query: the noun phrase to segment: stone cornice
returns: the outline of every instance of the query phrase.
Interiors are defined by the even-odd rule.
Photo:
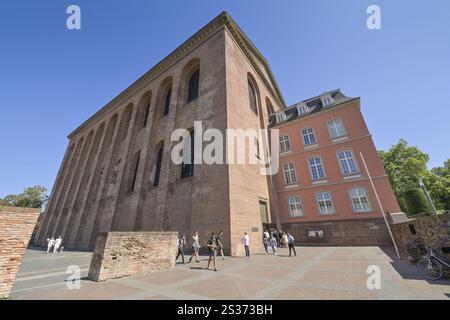
[[[132,84],[103,107],[76,129],[68,135],[69,140],[92,124],[97,120],[109,112],[111,108],[118,105],[141,89],[162,72],[185,55],[200,43],[222,27],[225,26],[233,37],[234,37],[258,74],[273,96],[277,99],[277,103],[285,109],[286,105],[274,77],[266,60],[258,50],[241,30],[231,17],[227,12],[223,12],[211,21],[182,44]],[[270,79],[266,78],[253,57],[257,57],[266,69]]]

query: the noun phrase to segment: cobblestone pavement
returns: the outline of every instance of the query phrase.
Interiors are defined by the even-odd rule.
[[[86,279],[91,256],[90,252],[65,252],[59,255],[48,254],[38,250],[27,250],[25,257],[12,291],[10,299],[450,299],[450,280],[431,282],[424,280],[417,274],[415,266],[403,260],[393,262],[392,250],[382,249],[378,247],[297,247],[298,257],[288,257],[286,249],[280,249],[278,256],[253,255],[250,259],[225,257],[225,261],[218,257],[218,271],[206,270],[207,257],[201,257],[201,263],[178,264],[174,270],[162,271],[144,275],[122,278],[96,283]],[[81,270],[81,289],[71,291],[66,285],[67,267],[71,265],[78,265]],[[367,268],[372,265],[379,266],[381,289],[367,289]]]

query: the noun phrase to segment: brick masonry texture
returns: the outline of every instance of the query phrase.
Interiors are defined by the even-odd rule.
[[[0,299],[8,297],[23,258],[24,252],[28,245],[32,233],[40,213],[40,209],[23,208],[15,207],[0,207]]]
[[[90,280],[98,281],[153,272],[159,270],[173,269],[175,266],[175,259],[177,252],[177,232],[108,232],[99,234],[96,243],[91,262],[88,276]]]
[[[302,246],[388,246],[392,245],[385,222],[383,218],[373,218],[369,219],[342,220],[334,221],[307,222],[301,223],[288,223],[282,224],[282,230],[290,233],[294,236],[296,244]],[[314,231],[323,231],[323,237],[309,237],[308,234]]]
[[[430,246],[439,251],[443,247],[450,247],[450,217],[449,213],[444,215],[439,215],[427,216],[409,220],[409,221],[392,225],[392,229],[394,237],[400,250],[406,253],[406,245],[413,237],[409,226],[413,225],[416,232],[417,239],[421,242]],[[450,258],[449,253],[446,257]],[[445,255],[445,253],[441,252],[440,253]]]

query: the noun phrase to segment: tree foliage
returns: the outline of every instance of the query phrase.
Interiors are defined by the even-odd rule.
[[[0,205],[7,206],[18,207],[39,208],[43,209],[48,200],[48,196],[46,193],[47,189],[42,186],[34,186],[25,188],[23,192],[19,194],[14,194],[8,195],[3,198],[0,198]]]
[[[431,170],[427,170],[427,162],[430,160],[428,155],[415,146],[409,146],[405,140],[401,139],[398,143],[394,145],[387,151],[379,151],[379,154],[394,191],[399,199],[405,191],[418,188],[419,180],[422,179],[437,209],[446,210],[450,210],[450,159],[446,160],[443,167],[438,167]],[[406,207],[409,205],[406,202]]]

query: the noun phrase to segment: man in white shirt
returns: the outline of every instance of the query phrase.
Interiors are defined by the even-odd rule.
[[[55,244],[55,240],[54,237],[52,237],[49,239],[47,238],[48,245],[47,248],[47,253],[49,253],[49,252],[54,245]]]
[[[249,235],[245,232],[244,231],[244,236],[243,240],[244,238],[245,253],[245,257],[248,258],[250,257],[250,249],[249,251],[250,240]]]
[[[62,237],[60,236],[55,240],[54,249],[53,253],[57,253],[62,241]]]

